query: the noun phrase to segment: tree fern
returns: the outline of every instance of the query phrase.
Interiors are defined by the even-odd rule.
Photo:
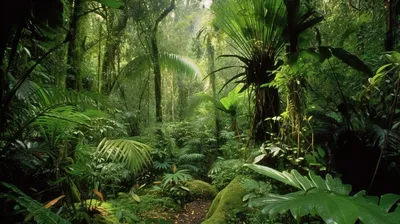
[[[295,170],[288,172],[280,172],[268,167],[252,164],[244,164],[248,167],[259,173],[277,180],[281,182],[292,186],[300,190],[300,191],[283,195],[269,194],[259,198],[253,199],[249,202],[249,206],[262,207],[262,212],[272,218],[289,210],[298,221],[303,216],[310,214],[317,214],[327,223],[353,224],[358,220],[366,224],[383,223],[400,223],[400,218],[399,209],[391,213],[387,213],[400,199],[400,195],[388,194],[379,197],[366,197],[364,191],[358,193],[352,197],[348,195],[351,190],[351,186],[342,184],[341,180],[327,175],[325,180],[310,171],[308,176],[303,176]]]
[[[3,194],[2,197],[7,197],[11,198],[17,202],[17,203],[26,208],[28,212],[30,212],[33,216],[34,220],[39,224],[52,224],[50,223],[59,224],[70,224],[70,222],[64,219],[50,210],[46,208],[39,202],[33,199],[21,191],[16,187],[14,185],[2,182],[3,185],[14,192],[15,193],[19,196],[15,196],[10,194]]]
[[[127,168],[135,173],[137,173],[146,166],[151,163],[151,158],[150,153],[151,149],[148,145],[129,139],[114,139],[116,140],[103,139],[98,146],[96,151],[96,156],[100,157],[112,162],[125,164]]]

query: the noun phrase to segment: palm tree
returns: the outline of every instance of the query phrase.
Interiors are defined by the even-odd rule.
[[[253,137],[256,142],[261,142],[270,139],[265,130],[276,134],[279,130],[279,125],[271,120],[265,122],[266,118],[271,118],[279,115],[279,109],[280,105],[278,92],[276,88],[267,85],[276,77],[272,71],[278,67],[278,57],[283,50],[285,43],[285,39],[283,34],[287,23],[285,5],[282,0],[272,0],[268,1],[260,0],[223,0],[215,3],[212,9],[216,17],[215,23],[218,28],[225,32],[230,40],[232,45],[238,53],[234,55],[223,55],[223,57],[234,57],[239,59],[243,64],[244,72],[236,75],[229,82],[237,79],[244,84],[243,90],[250,88],[255,92],[255,102],[254,115],[252,127],[252,133]]]
[[[246,83],[243,90],[250,87],[255,91],[255,108],[252,129],[253,138],[257,142],[261,142],[269,139],[271,135],[267,135],[266,131],[275,134],[279,132],[279,125],[271,119],[265,120],[279,115],[280,104],[279,99],[278,90],[269,84],[275,79],[275,75],[272,71],[279,67],[283,62],[277,58],[283,53],[284,46],[287,44],[287,52],[289,56],[289,62],[295,62],[298,56],[299,50],[299,35],[323,20],[323,17],[319,15],[310,7],[302,5],[300,0],[246,0],[242,1],[236,0],[223,0],[216,3],[213,8],[214,13],[216,16],[216,26],[226,33],[231,41],[232,45],[237,51],[238,55],[226,55],[229,57],[237,57],[243,64],[244,72],[233,77],[229,82],[241,78],[240,82]]]

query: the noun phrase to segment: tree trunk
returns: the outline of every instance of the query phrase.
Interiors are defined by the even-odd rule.
[[[386,18],[386,30],[385,49],[387,51],[393,51],[394,49],[395,37],[394,33],[395,23],[395,18],[394,7],[392,3],[392,0],[385,0]]]
[[[112,79],[116,76],[115,64],[117,61],[117,55],[120,48],[121,42],[121,37],[126,27],[128,19],[128,13],[124,10],[122,15],[116,20],[118,20],[117,24],[113,27],[114,13],[110,12],[110,23],[111,23],[110,27],[112,27],[108,34],[103,61],[103,65],[102,69],[103,75],[103,93],[108,94],[110,93],[117,80]]]
[[[158,26],[161,21],[175,8],[175,0],[172,0],[170,6],[164,10],[161,14],[157,19],[153,27],[150,39],[151,49],[151,57],[153,66],[154,78],[155,91],[156,111],[156,122],[161,123],[162,123],[162,106],[161,102],[162,102],[161,79],[161,72],[159,56],[159,51],[157,43],[157,38]]]
[[[218,97],[216,86],[216,78],[215,73],[212,73],[214,71],[215,69],[215,49],[213,45],[212,44],[212,40],[209,33],[207,37],[207,50],[209,69],[209,73],[211,73],[210,77],[210,81],[212,89],[213,97],[215,99],[219,98]],[[215,109],[215,135],[217,142],[217,148],[219,148],[220,144],[220,139],[221,123],[219,114],[219,110]]]
[[[83,90],[82,77],[82,68],[81,68],[83,60],[84,48],[83,50],[85,30],[84,23],[85,23],[84,18],[79,16],[85,12],[86,7],[86,3],[81,0],[74,0],[73,9],[69,32],[70,38],[68,49],[68,53],[67,62],[70,67],[68,70],[66,81],[66,87],[72,89],[79,91]]]
[[[254,118],[252,127],[252,131],[254,138],[255,143],[262,143],[267,140],[271,139],[271,134],[275,134],[279,133],[279,123],[271,119],[268,119],[279,115],[279,110],[280,106],[278,90],[272,87],[268,87],[260,88],[260,85],[258,85],[255,90],[256,98]]]
[[[300,156],[300,152],[301,148],[300,143],[300,139],[302,124],[301,115],[302,111],[300,94],[301,90],[301,85],[297,84],[298,80],[297,77],[292,77],[292,79],[288,81],[287,86],[288,90],[287,105],[288,110],[289,118],[292,124],[292,130],[290,130],[291,133],[295,133],[298,135],[294,137],[297,139],[298,151],[298,156]],[[299,38],[300,34],[296,27],[298,27],[297,20],[297,16],[299,12],[300,8],[300,0],[291,0],[286,4],[287,12],[288,25],[289,37],[289,45],[287,49],[289,63],[296,63],[298,55],[299,49]]]

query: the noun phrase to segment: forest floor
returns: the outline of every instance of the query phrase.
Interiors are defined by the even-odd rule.
[[[185,205],[184,210],[180,213],[177,214],[174,223],[177,224],[200,224],[204,219],[211,205],[212,201],[213,200],[196,200]]]

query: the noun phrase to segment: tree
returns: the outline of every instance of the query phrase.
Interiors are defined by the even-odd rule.
[[[159,51],[157,41],[157,37],[158,27],[160,23],[175,7],[175,0],[171,0],[169,7],[168,7],[159,15],[154,24],[152,28],[150,39],[151,49],[151,57],[153,65],[154,79],[155,92],[156,110],[156,121],[162,123],[162,109],[161,104],[162,100],[161,83],[161,72],[159,55]]]
[[[238,53],[237,55],[227,55],[222,57],[234,57],[239,59],[243,64],[244,72],[233,77],[229,82],[237,79],[244,84],[243,90],[249,88],[254,91],[255,97],[254,115],[252,125],[252,136],[256,142],[263,142],[271,137],[265,132],[278,133],[279,129],[279,125],[271,119],[266,121],[267,118],[272,118],[279,115],[280,106],[279,97],[277,89],[268,85],[274,78],[274,74],[272,71],[279,67],[278,58],[284,47],[285,40],[282,34],[286,26],[286,12],[284,2],[281,0],[265,1],[261,0],[248,0],[242,1],[234,0],[226,1],[217,1],[212,8],[216,18],[216,26],[226,33],[232,45]]]

